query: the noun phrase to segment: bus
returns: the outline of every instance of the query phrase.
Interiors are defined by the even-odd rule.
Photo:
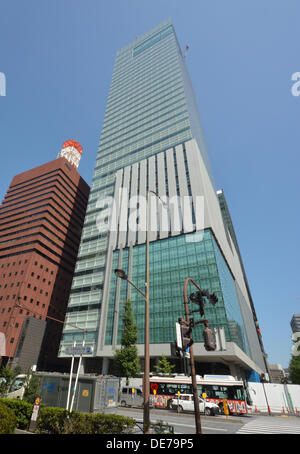
[[[236,380],[233,376],[225,375],[206,375],[202,376],[196,375],[198,393],[200,397],[205,397],[206,401],[212,402],[218,405],[223,413],[223,400],[226,399],[230,414],[238,414],[242,415],[250,412],[248,407],[251,403],[248,397],[248,393],[244,386],[244,382]],[[171,377],[161,376],[154,376],[150,377],[150,391],[151,399],[155,407],[160,408],[170,408],[170,400],[178,395],[176,393],[185,394],[193,394],[191,377],[180,375]]]

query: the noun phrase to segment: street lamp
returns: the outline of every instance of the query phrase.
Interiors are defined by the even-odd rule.
[[[153,193],[162,203],[165,208],[166,206],[165,202],[153,190],[148,190],[147,193],[146,230],[146,253],[145,276],[145,293],[140,290],[135,284],[128,279],[128,277],[124,271],[120,269],[115,269],[114,271],[117,277],[128,281],[143,297],[145,301],[145,323],[144,346],[144,364],[143,393],[144,397],[143,420],[143,428],[144,434],[150,434],[150,408],[149,404],[150,384],[150,355],[149,351],[150,339],[150,316],[149,283],[150,279],[149,274],[149,243],[150,221],[150,193]]]
[[[120,269],[115,269],[114,272],[116,275],[118,277],[124,280],[127,280],[128,278],[128,277],[124,271]]]

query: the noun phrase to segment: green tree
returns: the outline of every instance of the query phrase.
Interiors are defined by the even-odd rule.
[[[124,326],[122,334],[121,343],[121,349],[119,350],[117,349],[114,356],[115,364],[114,362],[115,369],[115,373],[120,377],[126,377],[126,383],[128,386],[130,377],[135,377],[139,374],[140,370],[140,366],[137,352],[137,348],[136,344],[138,337],[138,332],[136,323],[135,323],[130,299],[125,302],[124,313],[122,319]]]
[[[165,355],[162,355],[160,360],[158,362],[159,364],[154,366],[158,374],[168,374],[170,377],[171,375],[173,370],[175,366],[176,365],[172,365],[167,359]]]
[[[300,384],[300,344],[299,340],[298,340],[294,342],[294,345],[292,350],[293,352],[292,357],[290,361],[289,368],[290,379],[293,384]]]
[[[35,400],[36,397],[39,396],[41,390],[40,389],[40,378],[36,376],[32,375],[31,377],[31,375],[27,377],[27,384],[23,398],[23,400],[33,404]]]

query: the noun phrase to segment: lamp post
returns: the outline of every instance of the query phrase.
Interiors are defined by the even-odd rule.
[[[150,280],[149,271],[149,243],[150,221],[150,193],[152,193],[159,198],[163,205],[166,206],[162,199],[152,190],[147,190],[146,233],[146,252],[145,275],[145,292],[143,292],[131,281],[123,270],[117,269],[114,270],[116,276],[124,280],[127,280],[129,284],[133,286],[143,297],[145,302],[145,306],[144,351],[144,367],[143,390],[144,401],[143,416],[143,428],[144,434],[150,434],[150,408],[149,404],[150,386],[150,355],[149,351],[150,341],[150,297],[149,284]]]

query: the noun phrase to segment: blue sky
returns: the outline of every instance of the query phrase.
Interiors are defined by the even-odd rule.
[[[1,160],[0,197],[1,201],[14,175],[54,159],[65,140],[73,138],[82,144],[84,152],[79,171],[85,180],[91,183],[116,51],[164,20],[171,17],[182,49],[189,45],[186,61],[194,87],[217,188],[224,190],[237,234],[269,362],[287,367],[291,356],[291,334],[290,321],[293,314],[300,312],[299,265],[299,203],[300,97],[291,96],[292,74],[300,71],[300,47],[299,28],[300,4],[298,0],[150,0],[0,0],[0,71],[6,75],[6,97],[0,97],[0,144]]]

